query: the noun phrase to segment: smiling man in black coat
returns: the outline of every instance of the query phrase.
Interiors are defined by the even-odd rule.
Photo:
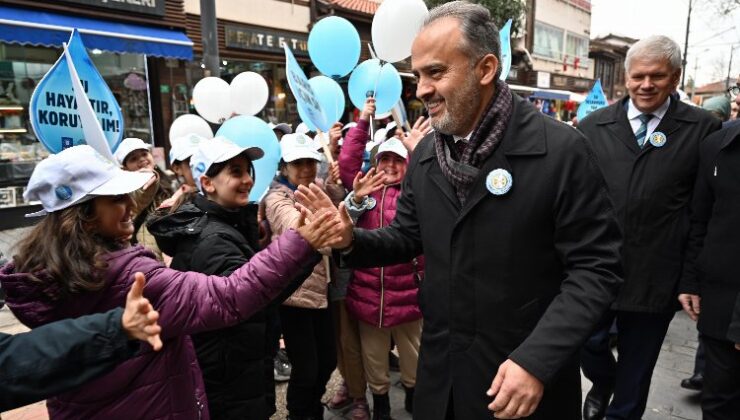
[[[397,205],[397,214],[391,226],[369,231],[346,225],[343,260],[351,266],[383,266],[409,260],[423,252],[426,259],[426,276],[419,286],[419,304],[424,318],[414,403],[414,417],[423,420],[513,418],[572,420],[580,419],[581,400],[578,350],[611,304],[621,283],[619,257],[621,238],[604,182],[585,138],[573,128],[541,114],[531,104],[512,93],[500,79],[498,32],[486,8],[465,2],[450,2],[432,10],[412,46],[412,68],[418,79],[417,96],[426,104],[435,133],[422,140],[413,153]],[[318,194],[301,189],[297,196],[311,210],[332,205],[319,203],[307,195]]]
[[[640,419],[645,409],[653,369],[670,322],[677,308],[677,286],[681,273],[689,226],[689,208],[698,166],[699,145],[706,136],[720,128],[720,121],[705,111],[680,102],[671,95],[677,87],[681,72],[681,50],[674,41],[664,36],[652,36],[639,41],[628,50],[625,62],[628,97],[593,113],[579,123],[579,128],[591,143],[607,183],[624,237],[622,254],[625,273],[623,286],[611,311],[581,352],[584,375],[594,383],[584,403],[584,419]],[[608,332],[615,319],[617,324],[619,357],[617,362],[610,351]]]

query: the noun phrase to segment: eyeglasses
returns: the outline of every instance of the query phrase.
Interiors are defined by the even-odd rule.
[[[740,86],[733,86],[727,89],[727,93],[733,98],[735,98],[739,93],[740,95]]]

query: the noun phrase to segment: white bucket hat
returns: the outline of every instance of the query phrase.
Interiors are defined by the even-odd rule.
[[[299,159],[306,158],[321,161],[323,156],[318,151],[320,144],[304,134],[288,134],[283,137],[280,143],[282,159],[286,162],[291,162]]]
[[[376,161],[383,153],[393,153],[407,160],[408,156],[408,151],[401,141],[394,137],[385,141],[386,142],[381,143],[376,154]]]
[[[202,195],[203,191],[200,181],[201,176],[205,175],[213,164],[227,161],[243,153],[253,162],[263,157],[264,153],[262,149],[258,147],[241,147],[237,145],[230,140],[222,136],[219,136],[209,140],[201,142],[191,158],[190,165],[193,177],[199,190]]]
[[[152,146],[146,143],[141,139],[137,138],[125,138],[118,146],[114,154],[114,156],[117,160],[120,165],[124,165],[124,162],[127,156],[132,152],[136,150],[150,150]]]
[[[177,161],[181,162],[191,157],[197,149],[200,143],[208,139],[196,134],[191,134],[186,136],[175,138],[171,143],[171,147],[169,155],[170,163],[173,163]]]
[[[86,201],[97,196],[112,196],[130,193],[143,187],[154,175],[150,172],[135,172],[125,171],[99,153],[89,145],[79,145],[64,150],[43,160],[35,167],[24,194],[24,200],[29,201],[40,201],[44,209],[38,212],[27,214],[26,217],[42,216],[52,212],[58,211]]]
[[[301,122],[296,128],[295,133],[298,134],[304,134],[310,131],[311,131],[305,123]]]
[[[293,131],[289,124],[285,123],[277,123],[279,124],[268,123],[268,126],[273,130],[278,130],[283,132],[283,134],[291,134]]]

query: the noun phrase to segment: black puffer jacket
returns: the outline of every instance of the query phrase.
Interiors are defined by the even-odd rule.
[[[273,365],[270,347],[277,337],[271,337],[268,327],[277,313],[274,305],[256,314],[247,321],[236,326],[192,336],[200,366],[203,373],[210,412],[213,419],[268,419],[275,410]],[[250,205],[236,211],[228,210],[196,193],[191,201],[184,204],[171,214],[156,213],[147,223],[149,231],[155,236],[158,245],[164,253],[173,257],[171,268],[183,271],[194,271],[206,274],[227,275],[250,259],[258,250],[257,205]]]

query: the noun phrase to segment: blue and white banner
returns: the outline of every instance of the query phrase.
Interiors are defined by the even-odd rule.
[[[289,47],[285,42],[284,47],[286,59],[286,71],[290,88],[297,102],[299,109],[303,111],[303,115],[312,125],[325,132],[328,132],[331,126],[328,122],[317,96],[302,69],[299,65]]]
[[[45,147],[52,153],[57,153],[71,146],[88,143],[100,153],[113,160],[112,153],[123,138],[123,114],[113,94],[89,57],[82,42],[78,31],[74,30],[63,54],[44,77],[34,91],[30,103],[31,122],[36,135]]]
[[[511,41],[511,28],[512,20],[510,18],[500,31],[501,64],[500,62],[501,69],[500,80],[505,81],[510,71],[512,62]]]
[[[608,102],[603,91],[600,79],[597,80],[584,101],[579,106],[577,113],[577,117],[578,121],[582,121],[587,116],[594,111],[604,107],[608,106]]]

